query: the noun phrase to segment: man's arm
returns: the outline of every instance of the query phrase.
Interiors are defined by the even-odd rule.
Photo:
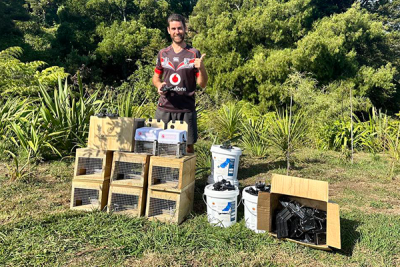
[[[196,80],[198,85],[203,88],[205,88],[207,84],[208,80],[208,75],[206,70],[204,64],[203,60],[206,54],[203,54],[200,58],[196,58],[195,61],[195,67],[199,70],[197,80]]]
[[[159,74],[155,72],[152,79],[153,84],[157,89],[159,95],[164,94],[166,93],[161,91],[162,86],[166,84],[165,82],[162,82],[161,78],[163,73]]]

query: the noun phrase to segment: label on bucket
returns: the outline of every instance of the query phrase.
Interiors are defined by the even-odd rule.
[[[213,210],[212,213],[212,223],[217,223],[221,222],[224,226],[226,223],[235,222],[236,220],[236,201],[231,201],[212,199],[214,200],[210,203]]]
[[[224,176],[233,176],[234,174],[235,159],[233,158],[224,158],[226,159],[221,158],[219,159],[215,159],[215,164],[217,167],[214,171],[217,176],[221,175]]]

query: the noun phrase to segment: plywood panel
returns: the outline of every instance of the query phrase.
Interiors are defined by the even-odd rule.
[[[136,128],[144,126],[144,119],[139,119],[124,117],[117,117],[113,118],[107,117],[101,117],[91,116],[90,121],[88,143],[88,147],[101,150],[126,151],[133,151],[134,147],[134,139]]]

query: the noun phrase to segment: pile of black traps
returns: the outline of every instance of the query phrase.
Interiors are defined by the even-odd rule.
[[[256,196],[258,196],[258,194],[260,191],[263,192],[270,192],[271,188],[271,186],[264,183],[260,181],[255,183],[255,189],[252,187],[247,188],[245,191],[250,194]]]
[[[326,244],[326,212],[318,209],[303,206],[298,202],[289,200],[287,197],[281,197],[279,201],[284,208],[277,213],[276,218],[276,232],[278,238],[289,238],[308,243],[319,245]]]
[[[215,191],[222,191],[231,190],[235,190],[235,186],[230,183],[232,182],[228,181],[224,180],[226,179],[222,179],[222,180],[218,182],[213,185]]]

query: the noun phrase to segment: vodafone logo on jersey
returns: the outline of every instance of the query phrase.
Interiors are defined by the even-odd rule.
[[[181,78],[179,74],[175,73],[171,75],[169,79],[170,83],[173,85],[177,85],[181,82]]]

